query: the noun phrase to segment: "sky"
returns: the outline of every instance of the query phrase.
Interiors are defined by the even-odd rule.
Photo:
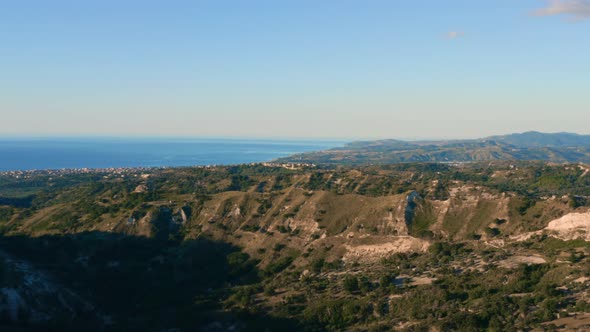
[[[5,0],[0,2],[0,136],[145,136],[325,138],[466,138],[527,131],[590,133],[590,1],[582,0],[355,0],[212,0],[208,1],[92,0]]]

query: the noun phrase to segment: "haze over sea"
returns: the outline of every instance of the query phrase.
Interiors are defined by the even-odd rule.
[[[169,167],[211,165],[225,165],[267,161],[297,153],[324,149],[343,145],[342,141],[285,140],[247,139],[197,139],[163,138],[56,138],[46,139],[2,138],[0,142],[0,171],[19,170],[31,170],[77,168],[157,167]]]

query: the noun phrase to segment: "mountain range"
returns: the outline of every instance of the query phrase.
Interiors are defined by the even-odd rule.
[[[582,162],[586,163],[590,162],[590,135],[581,135],[573,133],[544,133],[531,131],[529,132],[487,137],[478,139],[426,141],[408,141],[391,139],[371,141],[360,141],[349,143],[342,147],[316,152],[297,154],[289,157],[278,159],[279,162],[296,162],[320,164],[341,164],[352,165],[385,164],[413,162],[443,162],[457,163],[500,160],[540,161],[563,163]]]

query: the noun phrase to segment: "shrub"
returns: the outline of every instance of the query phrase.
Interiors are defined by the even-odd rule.
[[[357,277],[350,275],[346,275],[346,276],[343,281],[343,286],[345,290],[351,293],[355,292],[359,290],[359,281]]]

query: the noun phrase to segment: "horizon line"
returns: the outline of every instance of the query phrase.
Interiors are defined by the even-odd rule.
[[[175,140],[226,140],[230,141],[243,140],[270,141],[293,141],[316,142],[348,142],[369,141],[390,140],[413,141],[440,141],[463,140],[472,140],[483,139],[496,136],[500,136],[529,133],[552,134],[571,134],[584,136],[585,134],[564,131],[550,132],[545,132],[533,130],[513,132],[482,136],[458,137],[426,137],[422,136],[406,137],[384,136],[362,137],[304,137],[282,136],[272,136],[222,135],[171,135],[149,134],[126,135],[122,134],[57,134],[53,133],[31,134],[0,134],[0,140],[22,140],[73,139],[104,139],[121,140],[125,139],[132,140],[152,139]]]

